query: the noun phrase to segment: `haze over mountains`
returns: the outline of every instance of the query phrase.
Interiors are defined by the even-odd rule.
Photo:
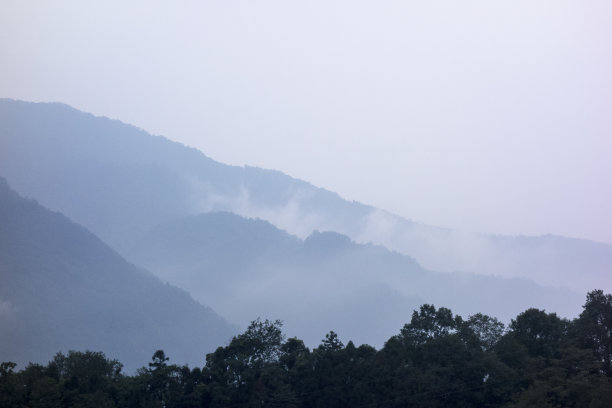
[[[507,323],[520,312],[523,305],[528,304],[569,315],[581,307],[583,297],[566,290],[541,287],[527,280],[458,273],[443,273],[427,271],[411,258],[375,245],[356,244],[346,236],[332,232],[313,232],[305,241],[291,235],[262,220],[246,219],[233,214],[213,212],[181,218],[158,226],[138,240],[129,252],[130,259],[156,273],[161,278],[188,290],[200,302],[211,305],[224,317],[245,327],[256,316],[282,319],[289,334],[303,339],[310,345],[315,346],[326,332],[333,329],[344,338],[378,347],[409,318],[410,313],[424,303],[443,304],[466,316],[484,308]]]
[[[150,273],[127,262],[90,232],[60,214],[49,211],[34,201],[24,199],[11,190],[4,179],[0,179],[0,361],[14,361],[22,365],[30,361],[47,362],[59,351],[92,349],[103,350],[110,356],[121,359],[128,371],[133,371],[149,359],[155,349],[163,348],[168,351],[176,361],[193,365],[202,364],[206,353],[211,351],[231,338],[237,330],[210,309],[195,302],[186,292],[162,282]]]
[[[50,208],[63,212],[90,229],[121,252],[135,239],[160,223],[177,217],[222,210],[249,217],[261,218],[292,234],[305,238],[314,230],[339,232],[358,242],[379,244],[413,257],[426,268],[441,271],[459,271],[511,277],[524,277],[544,285],[567,287],[582,293],[597,287],[610,291],[612,284],[609,274],[612,267],[612,245],[555,236],[531,237],[510,237],[475,234],[432,227],[406,220],[370,206],[344,200],[336,194],[274,171],[248,167],[227,166],[214,161],[198,151],[113,120],[95,117],[61,104],[37,104],[3,99],[0,103],[0,171],[19,192],[37,199]]]
[[[47,254],[80,251],[81,265],[72,277],[106,274],[120,269],[131,277],[137,270],[113,251],[117,250],[127,261],[144,267],[170,283],[188,291],[199,303],[209,306],[232,323],[244,325],[256,317],[285,319],[287,332],[315,345],[330,329],[338,331],[343,338],[378,346],[410,319],[411,311],[424,302],[447,306],[464,315],[484,310],[506,321],[528,307],[540,307],[566,316],[579,310],[586,291],[598,288],[611,292],[612,246],[585,240],[557,237],[506,237],[470,234],[415,223],[363,204],[347,201],[335,194],[272,170],[224,165],[198,151],[122,123],[80,112],[66,105],[0,100],[0,174],[22,195],[34,198],[46,207],[62,213],[100,237],[111,249],[93,237],[92,247],[104,247],[112,263],[93,250],[72,245],[78,238],[57,241]],[[209,332],[228,334],[232,328],[179,290],[170,288],[185,297],[178,304],[191,304],[176,325],[200,325],[201,334],[184,334],[194,341]],[[85,299],[72,297],[71,278],[64,278],[61,295],[40,300],[31,311],[65,298],[70,311]],[[19,283],[21,289],[11,291],[10,304],[28,296],[28,280],[15,280],[10,262],[1,277]],[[170,300],[164,306],[133,298],[133,303],[117,303],[114,307],[177,310]],[[149,276],[150,283],[134,283],[136,293],[148,293],[147,285],[158,289],[159,282]],[[99,321],[92,333],[113,326],[111,317]],[[13,251],[10,230],[1,249],[3,254]],[[206,310],[214,323],[205,322],[196,310]],[[59,265],[49,273],[61,277],[65,272]],[[152,354],[152,349],[137,358],[142,363]],[[225,339],[213,335],[209,340],[221,345]],[[43,222],[36,225],[36,231],[52,228]],[[47,269],[28,264],[34,274]],[[116,280],[105,287],[109,291],[122,282]],[[176,326],[163,327],[162,332],[176,332]],[[165,350],[175,358],[177,348]],[[89,340],[73,345],[82,348]],[[90,348],[102,345],[89,341]],[[49,236],[63,236],[59,233],[48,232]],[[26,264],[27,256],[17,260]],[[81,326],[83,319],[70,327]]]

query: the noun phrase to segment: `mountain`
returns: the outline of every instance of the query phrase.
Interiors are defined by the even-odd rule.
[[[358,205],[348,205],[335,194],[288,177],[279,172],[247,167],[228,166],[216,162],[196,150],[113,120],[95,117],[60,104],[37,104],[0,99],[0,171],[12,184],[26,195],[35,197],[51,208],[60,210],[96,233],[104,240],[119,248],[143,231],[166,219],[213,210],[238,210],[262,212],[269,211],[279,217],[294,217],[286,210],[278,212],[280,206],[287,207],[299,195],[299,207],[314,209],[325,208],[346,223],[369,213],[369,207]]]
[[[236,330],[212,310],[199,304],[186,292],[162,282],[150,273],[129,263],[90,232],[61,214],[47,210],[34,201],[22,198],[10,188],[4,179],[0,179],[0,361],[15,361],[22,365],[29,361],[48,362],[56,352],[70,349],[103,351],[110,357],[117,358],[125,364],[128,371],[132,371],[148,362],[156,349],[163,349],[178,364],[203,365],[205,354],[229,340]]]
[[[538,307],[570,316],[580,309],[584,297],[567,290],[539,286],[525,279],[511,279],[462,273],[446,273],[427,271],[412,258],[371,244],[357,244],[344,235],[333,232],[314,232],[304,240],[289,234],[262,220],[245,218],[226,212],[213,212],[184,217],[159,225],[140,237],[129,251],[133,261],[148,268],[163,279],[187,290],[196,298],[207,302],[228,319],[243,326],[256,317],[279,318],[284,321],[286,331],[314,346],[332,329],[348,340],[379,346],[409,320],[412,312],[424,303],[444,305],[465,316],[484,310],[508,323],[513,318],[527,307]]]
[[[577,239],[550,236],[536,237],[508,237],[469,233],[433,227],[413,222],[367,205],[344,200],[336,194],[289,177],[279,172],[249,167],[228,166],[214,161],[198,151],[117,121],[93,116],[61,104],[29,103],[4,99],[0,104],[0,171],[20,192],[36,198],[47,207],[60,211],[91,230],[129,259],[127,251],[139,237],[159,224],[181,217],[212,211],[228,211],[244,216],[263,219],[292,234],[305,238],[314,230],[339,232],[358,242],[379,244],[412,257],[427,269],[451,272],[458,271],[498,276],[527,278],[540,284],[569,288],[581,294],[596,287],[611,292],[612,245]]]

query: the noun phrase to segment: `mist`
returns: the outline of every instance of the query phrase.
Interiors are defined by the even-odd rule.
[[[484,309],[506,322],[526,307],[539,307],[572,318],[579,308],[585,292],[600,287],[608,290],[612,248],[604,243],[550,236],[516,237],[473,234],[420,224],[367,205],[342,199],[339,195],[278,172],[251,167],[229,166],[215,161],[200,152],[117,121],[90,115],[61,104],[38,104],[5,100],[0,101],[0,141],[7,148],[0,152],[0,171],[24,195],[37,198],[43,206],[64,213],[93,232],[128,260],[156,274],[160,279],[189,292],[197,301],[212,308],[232,323],[244,327],[255,317],[284,319],[288,330],[314,345],[331,329],[356,342],[379,344],[395,332],[421,303],[443,304],[466,316]]]
[[[611,243],[612,174],[609,107],[612,100],[612,52],[609,48],[611,5],[606,1],[440,2],[422,4],[391,1],[376,3],[341,0],[300,4],[271,1],[255,2],[124,2],[84,3],[72,1],[4,1],[0,7],[0,48],[5,56],[0,72],[2,96],[33,101],[60,101],[98,115],[116,118],[196,148],[224,163],[274,169],[356,200],[421,223],[472,232],[512,235],[559,235]]]
[[[339,395],[324,378],[332,373],[341,389],[360,375],[371,384],[370,401],[408,405],[401,392],[421,403],[427,391],[462,406],[527,405],[587,405],[611,389],[612,263],[612,46],[612,3],[605,0],[436,1],[432,2],[317,0],[302,3],[277,1],[145,1],[0,1],[0,295],[0,358],[27,367],[16,373],[13,363],[2,363],[3,390],[18,383],[21,394],[6,404],[27,406],[37,387],[69,404],[80,375],[55,374],[59,362],[97,361],[110,372],[99,373],[108,389],[84,392],[101,406],[112,406],[123,397],[171,406],[199,401],[203,405],[275,404],[313,406],[317,393]],[[328,406],[364,405],[361,383],[352,383],[356,404],[333,402]],[[166,364],[164,352],[195,369]],[[118,359],[136,376],[120,376]],[[136,371],[154,351],[153,364]],[[561,392],[555,379],[567,379]],[[69,350],[102,350],[105,354]]]

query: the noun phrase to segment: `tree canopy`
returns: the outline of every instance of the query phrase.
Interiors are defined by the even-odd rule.
[[[495,318],[479,313],[465,319],[446,308],[427,304],[413,313],[410,321],[379,350],[367,345],[356,346],[352,341],[344,343],[334,331],[327,333],[318,347],[310,350],[301,339],[284,337],[282,322],[258,319],[252,322],[245,331],[207,356],[203,368],[174,365],[162,349],[154,351],[151,362],[133,375],[123,374],[121,362],[106,357],[102,352],[74,351],[59,353],[46,365],[31,364],[17,372],[14,362],[0,363],[0,407],[254,407],[548,407],[573,406],[603,407],[608,405],[612,391],[611,351],[612,315],[612,296],[596,290],[589,293],[580,316],[570,322],[544,310],[529,309],[519,314],[507,328]]]

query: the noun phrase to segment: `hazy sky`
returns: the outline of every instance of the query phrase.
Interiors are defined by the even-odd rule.
[[[12,1],[0,1],[0,96],[33,101],[60,101],[94,114],[112,117],[198,148],[220,162],[277,169],[342,194],[345,198],[371,204],[424,223],[480,231],[511,234],[559,234],[612,242],[612,0],[483,1],[285,1]]]

